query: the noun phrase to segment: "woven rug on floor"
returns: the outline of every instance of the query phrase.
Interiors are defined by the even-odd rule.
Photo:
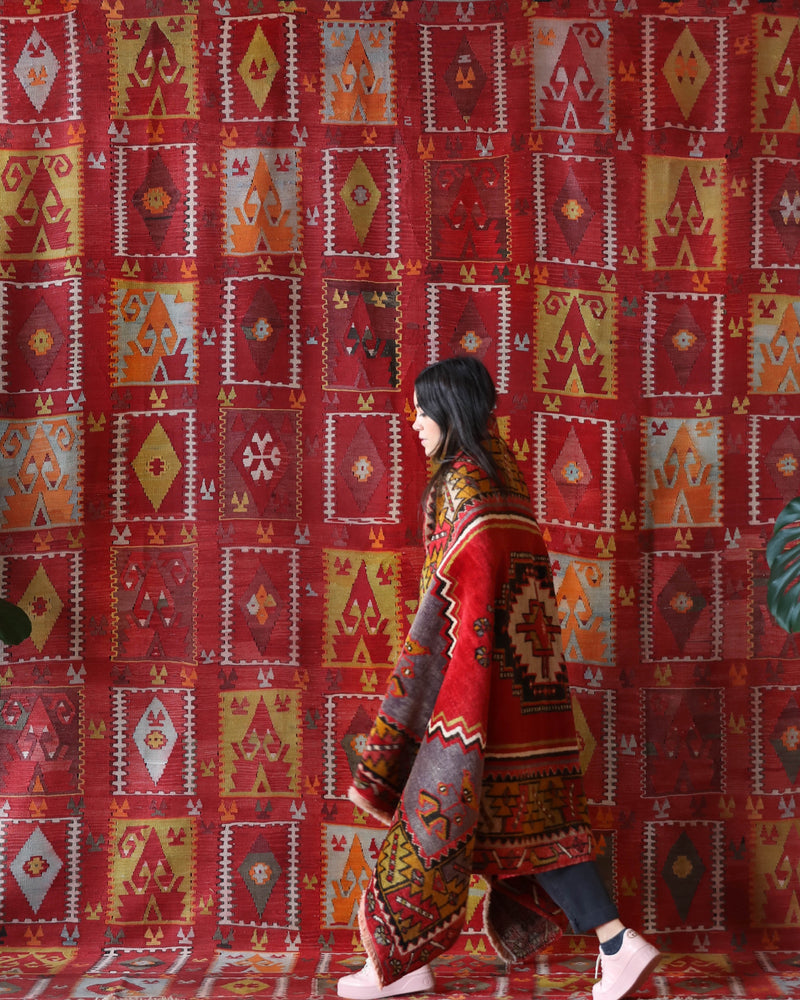
[[[117,1000],[288,1000],[327,1000],[336,996],[336,980],[361,967],[364,957],[324,951],[268,952],[220,952],[205,961],[157,949],[140,952],[108,952],[82,971],[34,971],[33,953],[8,953],[1,958],[5,970],[0,976],[0,1000],[113,997]],[[734,951],[729,953],[713,952],[677,953],[666,952],[650,980],[632,995],[640,1000],[671,998],[694,1000],[769,1000],[800,997],[800,952]],[[421,999],[443,997],[458,1000],[530,1000],[547,997],[562,1000],[590,999],[597,953],[586,939],[576,939],[574,950],[557,950],[542,955],[534,967],[510,970],[496,957],[479,953],[451,953],[434,964],[436,984],[433,992],[414,994]],[[30,970],[21,975],[9,973],[15,963]]]

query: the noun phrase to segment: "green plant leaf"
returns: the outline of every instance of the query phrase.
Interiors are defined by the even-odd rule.
[[[32,623],[26,612],[16,605],[0,597],[0,642],[9,645],[18,644],[30,636],[32,629]]]
[[[800,632],[800,497],[796,497],[785,506],[776,519],[772,535],[767,545],[766,556],[770,569],[767,597],[767,605],[777,624],[789,633]]]

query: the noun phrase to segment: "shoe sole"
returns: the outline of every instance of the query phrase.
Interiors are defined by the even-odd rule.
[[[657,951],[638,972],[630,983],[626,983],[624,979],[625,969],[621,978],[624,986],[621,992],[607,993],[595,993],[593,987],[593,1000],[621,1000],[633,991],[648,979],[659,962],[662,956]]]
[[[357,985],[349,990],[346,985],[341,992],[337,986],[337,995],[345,1000],[382,1000],[382,998],[398,996],[412,993],[433,991],[435,983],[434,977],[429,969],[413,971],[400,979],[383,987],[366,985]]]

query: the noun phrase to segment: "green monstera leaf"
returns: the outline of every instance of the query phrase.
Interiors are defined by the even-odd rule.
[[[800,497],[796,497],[786,505],[776,520],[772,535],[767,545],[766,556],[770,569],[767,597],[768,608],[776,622],[789,633],[800,632]]]
[[[26,612],[16,605],[0,597],[0,642],[9,645],[21,643],[32,633],[32,623]]]

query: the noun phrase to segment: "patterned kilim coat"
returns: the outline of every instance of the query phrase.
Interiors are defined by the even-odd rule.
[[[549,555],[533,515],[525,482],[506,447],[496,438],[491,443],[508,485],[503,492],[471,461],[457,460],[427,511],[420,603],[350,789],[350,799],[389,826],[359,912],[363,942],[385,984],[430,961],[455,942],[464,923],[471,873],[481,873],[490,885],[484,909],[486,931],[497,952],[508,961],[524,961],[561,934],[560,918],[546,895],[537,890],[534,874],[587,860],[592,854],[569,685],[564,661]]]

